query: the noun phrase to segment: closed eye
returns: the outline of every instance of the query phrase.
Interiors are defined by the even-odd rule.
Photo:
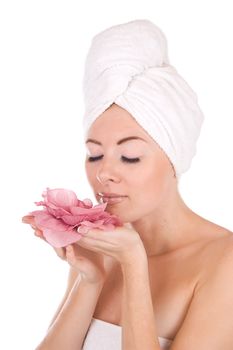
[[[123,162],[134,163],[138,162],[141,160],[138,158],[129,158],[122,156],[121,158]],[[102,156],[94,157],[89,157],[88,160],[89,162],[93,162],[98,160],[102,158],[104,156],[100,155]]]

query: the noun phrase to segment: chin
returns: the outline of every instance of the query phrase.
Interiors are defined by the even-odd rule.
[[[116,215],[124,224],[126,223],[130,223],[134,221],[138,220],[138,216],[137,218],[132,212],[130,214],[125,210],[118,208],[111,207],[107,206],[105,210],[106,211],[110,214],[112,215]]]

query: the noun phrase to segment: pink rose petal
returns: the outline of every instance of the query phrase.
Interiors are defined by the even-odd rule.
[[[82,236],[81,234],[75,231],[70,231],[68,235],[66,231],[55,231],[48,229],[44,229],[43,231],[43,235],[47,242],[51,245],[56,248],[59,248],[64,247],[70,244],[77,242]]]
[[[61,189],[55,189],[51,190],[48,188],[47,187],[47,192],[44,192],[43,196],[44,196],[46,201],[50,204],[52,203],[53,204],[59,207],[66,209],[67,207],[74,206],[78,205],[78,200],[76,195],[73,191],[69,190]]]
[[[112,215],[105,211],[107,203],[98,204],[93,206],[91,199],[86,198],[82,201],[78,199],[76,195],[73,191],[64,189],[51,189],[47,188],[42,194],[44,201],[33,202],[38,206],[43,206],[43,210],[36,210],[29,213],[29,214],[34,216],[36,225],[43,233],[44,237],[48,243],[55,247],[63,247],[74,242],[79,240],[82,236],[77,230],[78,226],[82,226],[82,230],[86,233],[89,229],[94,228],[105,230],[111,230],[118,226],[124,225],[116,215]]]
[[[93,205],[91,200],[87,198],[82,201],[86,204],[84,205],[86,205],[90,207],[94,206]]]
[[[64,231],[68,229],[69,225],[66,224],[62,221],[57,219],[48,213],[43,211],[38,212],[38,210],[36,214],[34,213],[36,212],[31,212],[30,215],[34,215],[36,226],[38,226],[38,228],[43,230],[45,228],[52,229],[58,231]]]

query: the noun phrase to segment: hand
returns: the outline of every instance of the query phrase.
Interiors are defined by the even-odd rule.
[[[66,246],[66,257],[68,263],[79,271],[82,277],[82,279],[91,284],[96,283],[94,284],[104,283],[113,267],[117,265],[117,263],[115,259],[106,255],[92,251],[91,251],[80,246],[76,243]]]
[[[43,232],[37,227],[35,223],[34,216],[30,215],[27,215],[22,217],[22,222],[25,223],[29,224],[32,228],[34,230],[34,234],[38,237],[44,240],[45,240],[43,236]],[[66,260],[66,252],[65,248],[54,248],[54,249],[56,253],[62,260]]]
[[[83,233],[86,231],[86,226],[84,229],[81,225],[78,229],[78,232],[82,233],[83,237],[75,243],[78,245],[94,252],[103,254],[113,258],[121,265],[126,265],[130,263],[135,263],[135,259],[139,262],[140,260],[146,263],[147,259],[147,255],[142,241],[139,234],[132,228],[129,228],[125,226],[117,227],[115,229],[106,231],[99,229],[90,229],[87,233]]]
[[[107,277],[110,271],[116,263],[115,259],[104,255],[96,253],[77,245],[76,243],[63,248],[53,248],[58,256],[63,260],[65,260],[72,266],[76,268],[80,272],[82,277],[86,282],[91,283],[103,283]],[[35,235],[42,239],[44,239],[42,231],[37,227],[35,223],[34,216],[27,215],[22,218],[22,223],[28,223],[34,230]]]

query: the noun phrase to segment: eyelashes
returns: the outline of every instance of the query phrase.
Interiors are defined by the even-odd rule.
[[[138,158],[128,158],[123,156],[121,157],[123,162],[134,163],[136,163],[140,161],[140,159]],[[102,158],[104,156],[100,155],[102,156],[94,157],[89,157],[88,160],[89,162],[93,162],[98,160]]]

